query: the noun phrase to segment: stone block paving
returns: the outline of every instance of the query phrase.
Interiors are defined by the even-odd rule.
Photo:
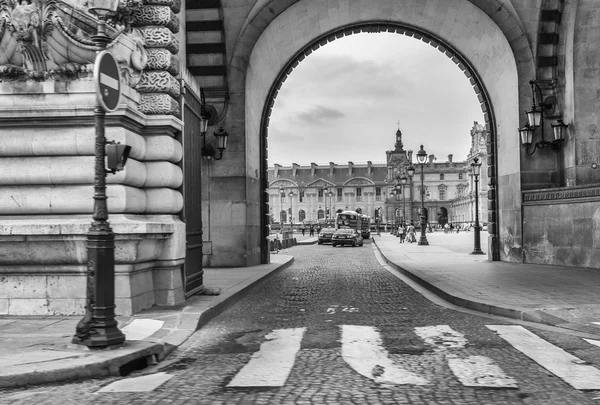
[[[102,404],[117,403],[142,404],[150,403],[231,404],[566,404],[595,404],[600,392],[576,390],[514,348],[486,326],[491,322],[495,325],[509,325],[504,321],[475,316],[436,305],[401,281],[377,261],[372,243],[363,247],[299,246],[294,248],[295,260],[290,266],[272,274],[232,306],[206,324],[166,361],[149,370],[131,375],[131,391],[139,390],[134,378],[155,373],[162,383],[150,392],[112,392],[109,384],[119,379],[90,380],[66,385],[33,387],[28,390],[0,392],[1,403],[29,404],[78,403]],[[227,387],[233,378],[253,359],[264,343],[273,341],[272,331],[305,328],[290,374],[281,386]],[[374,366],[368,378],[349,365],[343,349],[343,325],[371,328],[381,336],[376,345],[393,364],[401,364],[407,371],[418,375],[427,381],[424,385],[387,383],[376,380],[387,371]],[[458,379],[449,365],[451,359],[462,359],[470,356],[486,356],[515,381],[518,388],[482,389],[467,386]],[[582,363],[600,365],[600,350],[577,336],[549,330],[533,330],[539,337],[578,356]],[[417,334],[416,329],[444,325],[464,336],[465,346],[444,350]],[[398,241],[389,235],[376,240],[379,246],[387,237],[390,244]]]

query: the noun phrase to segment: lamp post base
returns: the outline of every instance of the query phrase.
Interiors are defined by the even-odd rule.
[[[426,238],[422,237],[421,237],[418,242],[418,245],[429,245],[428,240]]]
[[[486,254],[481,250],[480,237],[480,230],[481,228],[477,223],[474,227],[474,248],[473,252],[470,253],[472,254],[476,254],[481,255]]]

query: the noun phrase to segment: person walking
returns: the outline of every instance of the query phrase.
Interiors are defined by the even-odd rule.
[[[302,236],[305,236],[305,228],[304,223],[301,227]]]
[[[410,243],[415,242],[416,242],[415,231],[415,229],[411,222],[407,229],[408,240]]]
[[[311,224],[309,230],[309,236],[312,237],[314,236],[314,228]]]
[[[398,229],[399,239],[400,239],[400,243],[404,243],[405,239],[405,228],[404,224],[400,224]]]

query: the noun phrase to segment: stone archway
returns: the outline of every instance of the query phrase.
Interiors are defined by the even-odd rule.
[[[484,110],[486,125],[491,135],[488,140],[490,155],[490,196],[493,208],[489,214],[490,231],[489,250],[492,259],[520,261],[518,241],[521,236],[520,187],[520,145],[513,129],[519,127],[519,110],[527,107],[520,105],[520,94],[529,94],[527,80],[535,75],[535,66],[531,47],[527,46],[527,38],[512,10],[502,0],[458,0],[450,2],[441,2],[437,0],[409,0],[401,2],[388,2],[384,0],[358,0],[349,10],[347,2],[323,3],[324,7],[317,7],[314,0],[302,0],[295,2],[284,0],[264,0],[255,5],[240,32],[231,56],[230,84],[231,94],[244,95],[242,100],[232,101],[228,117],[245,116],[245,128],[246,176],[258,187],[265,182],[267,168],[266,157],[269,116],[281,85],[297,65],[315,49],[342,36],[360,32],[378,32],[385,31],[408,35],[432,45],[452,59],[470,80]],[[268,197],[263,193],[260,200],[248,202],[247,218],[261,217],[260,227],[267,229],[264,218],[268,217]],[[502,188],[494,189],[500,183]],[[506,248],[502,244],[513,245]]]

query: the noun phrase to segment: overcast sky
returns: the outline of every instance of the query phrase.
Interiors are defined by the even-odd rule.
[[[269,166],[278,163],[286,166],[295,163],[306,165],[312,162],[326,164],[331,161],[341,164],[371,161],[385,162],[385,150],[393,150],[399,120],[405,149],[413,149],[415,153],[423,143],[426,152],[435,154],[439,162],[446,161],[448,154],[453,154],[456,161],[465,159],[470,146],[470,130],[475,120],[483,124],[483,115],[477,98],[468,80],[456,65],[444,54],[425,43],[403,35],[388,33],[367,34],[361,33],[338,39],[320,48],[302,61],[283,84],[274,106],[269,127]]]

